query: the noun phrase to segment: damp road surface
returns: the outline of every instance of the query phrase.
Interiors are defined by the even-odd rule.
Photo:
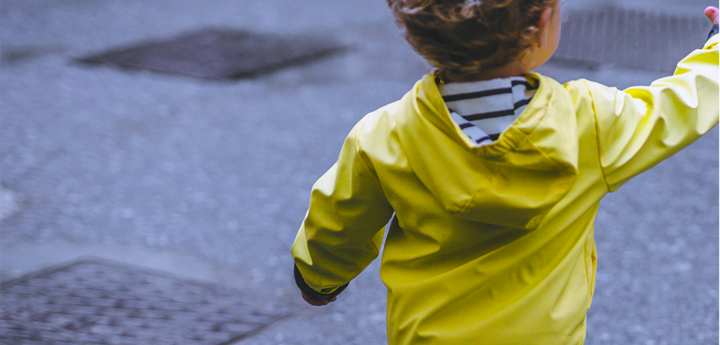
[[[1,293],[0,326],[28,342],[39,339],[89,341],[126,342],[130,339],[160,339],[172,329],[183,329],[188,339],[209,339],[204,343],[279,344],[380,344],[385,342],[385,292],[375,262],[331,305],[319,309],[304,305],[292,280],[290,246],[307,207],[311,185],[335,160],[346,133],[364,114],[401,97],[430,67],[405,44],[383,1],[213,1],[167,1],[6,0],[0,8],[0,183],[0,263]],[[594,301],[588,316],[587,344],[710,344],[718,342],[718,133],[718,129],[604,199],[595,224],[599,263]],[[343,51],[293,62],[243,78],[217,80],[100,63],[88,65],[79,59],[146,42],[160,42],[209,29],[248,31],[263,35],[331,41]],[[581,36],[572,31],[564,42],[568,56],[553,60],[538,70],[562,82],[582,77],[621,88],[650,82],[673,71],[660,63],[642,68],[611,56],[593,60],[569,49],[590,39],[612,46],[615,33],[593,31]],[[642,8],[684,24],[687,14],[696,13],[700,22],[706,3],[698,1],[603,1],[573,0],[566,5],[567,21],[585,30],[572,11],[605,11],[613,4],[626,17],[624,10]],[[214,297],[195,309],[191,289],[206,289],[246,306],[216,314]],[[644,49],[670,49],[663,35],[649,33],[641,38]],[[105,284],[126,286],[127,292],[140,291],[134,300],[106,292]],[[285,50],[273,49],[274,58],[285,58],[294,51],[289,44]],[[254,312],[257,323],[233,323]],[[701,46],[707,32],[687,38]],[[205,322],[184,329],[188,318]],[[671,49],[667,56],[685,54]]]

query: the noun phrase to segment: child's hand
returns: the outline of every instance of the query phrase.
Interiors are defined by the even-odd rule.
[[[303,292],[301,292],[302,294],[302,298],[308,303],[315,306],[324,306],[330,303],[335,301],[338,297],[333,297],[329,300],[317,301],[313,299],[308,296]]]
[[[718,19],[720,12],[718,8],[710,6],[706,8],[704,12],[707,17],[712,21],[713,25],[718,25]]]

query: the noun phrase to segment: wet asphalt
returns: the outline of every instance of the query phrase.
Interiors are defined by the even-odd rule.
[[[385,292],[378,275],[378,262],[372,264],[331,306],[321,308],[304,307],[292,282],[289,249],[306,209],[311,184],[333,163],[346,133],[364,114],[401,97],[430,68],[403,41],[383,2],[293,1],[242,2],[223,0],[209,4],[191,1],[143,1],[105,2],[81,0],[4,0],[0,10],[0,159],[2,191],[0,259],[0,278],[7,279],[81,255],[94,255],[229,285],[297,309],[296,316],[278,323],[241,344],[384,344]],[[588,315],[588,344],[715,344],[718,340],[718,132],[717,128],[694,144],[604,199],[595,224],[599,261],[595,299]],[[233,81],[208,81],[188,77],[78,64],[74,58],[151,38],[162,38],[208,27],[242,28],[269,33],[332,37],[348,47],[344,53],[261,76]],[[665,74],[610,65],[590,66],[555,61],[538,70],[562,82],[581,77],[619,87],[649,83]],[[680,3],[654,2],[657,10],[703,13],[702,1]],[[569,2],[568,8],[580,8],[589,1]]]

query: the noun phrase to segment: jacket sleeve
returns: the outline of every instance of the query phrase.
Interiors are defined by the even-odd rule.
[[[622,91],[591,82],[587,82],[592,99],[596,120],[600,161],[609,191],[613,192],[630,179],[671,156],[696,140],[715,126],[718,122],[718,35],[713,35],[702,49],[694,51],[678,63],[674,75],[654,81],[649,87],[632,87]]]
[[[307,286],[329,297],[332,293],[355,277],[378,256],[384,233],[384,227],[392,215],[393,211],[385,196],[380,183],[365,153],[359,149],[359,137],[365,118],[352,129],[343,146],[338,161],[314,184],[311,194],[309,209],[293,244],[292,251],[296,267]],[[302,290],[303,281],[297,281]]]

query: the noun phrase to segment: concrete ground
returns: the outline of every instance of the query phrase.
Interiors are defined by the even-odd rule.
[[[306,209],[311,184],[333,163],[346,133],[362,115],[402,96],[429,67],[402,41],[383,1],[364,2],[275,0],[260,2],[214,1],[211,5],[194,1],[100,1],[4,0],[0,9],[0,131],[1,205],[0,279],[7,279],[83,255],[94,255],[240,288],[273,301],[302,308],[297,316],[277,324],[241,344],[385,344],[385,292],[375,262],[333,304],[322,308],[304,307],[292,279],[289,249]],[[596,224],[599,264],[595,299],[588,318],[588,344],[709,344],[718,342],[718,129],[603,200]],[[272,33],[298,33],[332,36],[352,47],[346,54],[251,79],[232,82],[212,82],[183,77],[73,64],[72,58],[137,41],[166,37],[209,26],[243,28]],[[538,70],[563,82],[582,77],[621,88],[650,82],[664,74],[605,65],[591,69],[554,62]],[[653,6],[655,10],[703,14],[704,2],[694,0],[680,3],[672,1],[617,1],[622,6]],[[612,2],[572,0],[566,6],[574,10]]]

